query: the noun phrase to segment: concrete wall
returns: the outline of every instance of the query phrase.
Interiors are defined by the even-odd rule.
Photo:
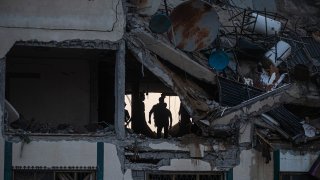
[[[150,143],[149,146],[151,149],[160,150],[179,151],[189,151],[191,157],[201,158],[204,157],[204,151],[208,151],[212,149],[213,148],[207,145],[203,145],[199,143],[193,142],[192,144],[192,142],[184,144],[177,145],[173,143],[166,142],[162,142],[160,143]]]
[[[97,143],[92,143],[81,141],[70,141],[50,142],[41,141],[37,142],[32,142],[28,144],[24,144],[21,149],[22,143],[13,143],[13,166],[44,166],[48,167],[57,166],[97,166]],[[114,144],[104,143],[104,180],[119,179],[124,179],[128,180],[132,179],[131,170],[127,170],[126,172],[122,172],[121,166],[116,147]]]
[[[0,139],[0,178],[1,180],[4,176],[4,149],[5,143],[3,138],[1,134]]]
[[[123,179],[125,175],[125,174],[122,173],[120,160],[118,157],[116,146],[112,144],[105,143],[104,146],[104,178],[105,180],[118,179]]]
[[[2,0],[0,4],[0,37],[1,41],[0,46],[0,58],[3,58],[16,41],[21,40],[36,40],[44,42],[53,41],[61,41],[74,39],[91,40],[103,40],[116,41],[122,38],[124,32],[125,22],[125,17],[121,0],[101,0],[97,1],[83,0],[75,0],[65,1],[61,0],[55,1],[45,0],[41,1],[33,0]]]
[[[8,59],[7,66],[7,73],[37,73],[41,76],[38,78],[22,78],[10,77],[7,86],[9,94],[8,100],[27,121],[33,118],[38,122],[44,123],[48,122],[52,126],[57,126],[58,124],[67,123],[79,126],[85,125],[89,123],[90,115],[90,81],[89,65],[88,61],[84,60],[56,59]]]
[[[319,156],[320,152],[309,152],[291,151],[281,150],[280,153],[280,172],[308,172],[313,164]]]
[[[46,0],[39,1],[35,0],[2,0],[0,6],[0,26],[3,27],[34,28],[57,29],[69,29],[84,30],[107,31],[112,31],[113,26],[116,22],[118,20],[116,16],[116,6],[122,1],[114,0],[102,0],[98,1],[78,0],[68,0],[67,2],[63,0],[58,0],[54,1]]]
[[[209,163],[201,160],[193,159],[171,159],[170,161],[170,165],[168,166],[164,166],[159,168],[159,170],[164,171],[193,171],[191,172],[200,171],[210,171],[214,170]]]
[[[206,151],[211,151],[213,150],[222,152],[221,151],[225,150],[223,144],[217,144],[213,145],[203,144],[197,140],[192,136],[188,136],[188,142],[184,143],[183,139],[180,144],[169,142],[154,143],[150,143],[149,146],[150,148],[155,150],[172,151],[183,151],[188,152],[190,153],[190,157],[195,158],[200,158],[198,159],[174,159],[174,158],[170,160],[170,165],[161,167],[157,170],[166,171],[194,171],[192,172],[199,171],[219,171],[219,169],[215,166],[205,161],[204,161],[200,159],[204,157]],[[226,161],[231,160],[227,158],[232,158],[227,155],[222,158],[226,158],[223,160]],[[232,159],[235,161],[236,163],[236,159]]]
[[[0,125],[1,125],[3,124],[4,112],[3,113],[4,107],[4,102],[3,102],[5,98],[5,88],[3,85],[5,82],[5,59],[1,59],[0,57]],[[0,129],[0,178],[1,180],[4,176],[4,158],[5,154],[4,153],[5,141],[3,137],[3,131],[2,133],[3,127],[1,126]]]
[[[265,160],[262,156],[261,152],[256,151],[252,149],[250,150],[245,150],[241,152],[240,157],[240,164],[233,169],[233,179],[236,180],[273,180],[273,159],[267,164],[266,165]]]
[[[38,142],[33,141],[28,144],[24,144],[22,148],[22,143],[13,143],[12,154],[12,166],[44,166],[48,167],[57,166],[97,166],[97,143],[93,143],[77,141],[71,141],[49,142],[40,141]]]

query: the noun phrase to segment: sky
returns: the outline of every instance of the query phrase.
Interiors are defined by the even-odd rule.
[[[167,104],[167,108],[171,111],[172,115],[173,121],[172,125],[174,126],[179,120],[179,115],[178,115],[180,104],[180,98],[179,100],[178,96],[166,96],[165,101]],[[161,93],[150,93],[147,95],[145,95],[145,102],[144,100],[145,106],[145,113],[146,121],[148,121],[149,111],[151,110],[152,106],[158,103],[160,101],[158,100],[161,95]],[[131,115],[131,95],[126,95],[125,99],[125,103],[127,104],[125,108],[129,111],[130,117]],[[151,117],[151,126],[148,122],[148,124],[151,129],[151,130],[156,131],[156,127],[154,125],[153,117]],[[131,124],[128,126],[131,127]]]

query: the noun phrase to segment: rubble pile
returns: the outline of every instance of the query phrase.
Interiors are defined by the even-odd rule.
[[[91,123],[84,126],[79,126],[66,123],[62,123],[57,125],[57,126],[52,125],[49,123],[38,122],[33,119],[29,120],[25,120],[22,116],[19,119],[12,122],[6,128],[6,132],[8,133],[23,134],[29,133],[30,134],[52,134],[50,135],[57,134],[65,135],[72,134],[92,134],[101,135],[112,132],[115,130],[113,125],[105,123],[106,122],[96,123]]]
[[[314,37],[317,32],[302,35],[300,29],[295,31],[290,20],[286,17],[274,12],[246,9],[234,6],[227,1],[223,2],[186,1],[176,6],[163,4],[153,17],[158,14],[166,16],[166,21],[171,23],[166,32],[155,32],[149,23],[153,16],[136,15],[140,13],[131,13],[129,8],[129,30],[127,38],[129,49],[136,55],[137,59],[156,75],[179,96],[182,102],[188,109],[194,120],[202,129],[203,135],[221,134],[221,124],[236,124],[243,120],[253,122],[255,136],[270,144],[277,143],[287,143],[297,145],[305,144],[320,139],[319,127],[311,124],[318,124],[320,108],[320,42]],[[309,115],[296,110],[302,108],[313,113]],[[191,13],[196,10],[196,6],[200,12],[197,17]],[[152,25],[161,26],[161,22],[152,21]],[[235,134],[230,132],[230,128],[226,128],[225,134]],[[154,66],[161,68],[161,73],[155,71]],[[180,70],[171,69],[172,64]],[[220,22],[215,21],[216,13]],[[186,80],[194,85],[187,85]],[[183,12],[188,11],[188,16]],[[192,31],[195,27],[198,31]],[[219,133],[215,132],[219,128]]]

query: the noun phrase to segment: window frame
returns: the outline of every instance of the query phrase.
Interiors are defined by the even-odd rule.
[[[226,172],[222,171],[199,171],[201,172],[193,171],[148,171],[146,172],[145,173],[145,180],[153,180],[151,179],[150,179],[149,175],[167,175],[172,176],[172,180],[175,180],[175,176],[180,175],[194,175],[196,176],[196,180],[200,180],[200,176],[203,175],[215,175],[219,176],[220,180],[225,180],[226,178]]]

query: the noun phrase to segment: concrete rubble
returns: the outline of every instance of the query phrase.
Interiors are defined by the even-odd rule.
[[[161,34],[154,34],[148,28],[148,18],[133,15],[129,17],[129,26],[132,28],[127,37],[129,44],[129,48],[141,55],[145,54],[148,58],[140,57],[142,63],[152,71],[182,99],[182,101],[196,120],[206,120],[210,122],[211,126],[218,124],[226,124],[239,119],[248,119],[258,116],[275,108],[282,104],[291,104],[315,107],[319,107],[319,84],[316,79],[319,79],[319,72],[315,72],[308,76],[308,85],[300,81],[298,77],[295,80],[295,68],[277,67],[269,64],[262,58],[256,62],[247,60],[249,58],[242,58],[243,54],[249,56],[253,51],[244,47],[231,47],[229,44],[222,44],[226,49],[239,54],[237,58],[238,62],[236,71],[233,73],[231,67],[227,67],[224,72],[219,72],[207,66],[202,66],[206,62],[197,63],[198,58],[192,58],[196,53],[189,55],[175,48],[165,36]],[[247,86],[257,88],[260,90],[259,96],[252,98],[243,99],[237,106],[229,107],[225,105],[221,105],[218,100],[214,98],[206,88],[190,86],[193,89],[181,89],[187,85],[177,84],[181,81],[174,72],[161,63],[161,60],[167,61],[171,64],[184,71],[193,77],[212,86],[211,92],[220,87],[216,76],[222,76],[230,81],[242,84],[244,89]],[[247,32],[241,32],[237,38],[241,39],[245,39],[253,46],[268,48],[275,42],[276,38],[281,38],[288,39],[297,43],[304,43],[291,36],[293,32],[285,27],[277,37],[273,35],[268,35],[271,40],[262,40],[266,35],[251,35],[249,31],[240,29]],[[221,21],[222,25],[227,24],[234,24],[234,21],[242,20],[248,14],[242,14],[241,18],[237,17],[227,17],[222,11],[219,15],[224,16],[219,19],[230,19],[226,22]],[[221,31],[237,31],[237,28],[242,28],[241,21],[239,26],[221,28]],[[162,64],[161,70],[166,69],[167,72],[157,73],[154,69],[155,64]],[[288,59],[280,61],[283,66],[297,55],[293,51]],[[317,63],[311,64],[314,62],[307,56],[305,56],[305,61],[309,61],[310,68],[317,67]],[[223,38],[233,40],[235,32],[230,32],[231,35],[221,35]],[[190,98],[201,102],[194,103],[186,100]],[[213,112],[219,114],[221,111],[221,117],[213,116]],[[148,64],[145,59],[154,59]],[[133,44],[139,44],[140,47],[133,47]],[[194,98],[189,96],[199,96],[202,98]],[[218,9],[222,6],[212,5]],[[270,16],[272,16],[272,12],[267,12]],[[137,39],[139,43],[133,43]],[[305,47],[303,51],[309,51]],[[221,90],[219,96],[223,96]],[[237,48],[241,50],[237,53]],[[201,113],[205,110],[206,114]],[[282,17],[287,21],[289,20]]]
[[[177,94],[192,116],[194,121],[202,130],[202,136],[217,138],[224,137],[224,138],[237,136],[241,123],[246,122],[252,125],[252,131],[247,140],[255,145],[258,138],[275,149],[282,147],[288,148],[289,144],[294,143],[296,149],[307,147],[314,150],[318,149],[316,145],[320,137],[320,128],[309,124],[318,124],[320,99],[319,82],[319,57],[312,58],[312,48],[320,51],[320,43],[314,38],[312,46],[301,39],[305,38],[305,34],[300,34],[292,31],[290,25],[291,21],[284,16],[275,17],[275,13],[263,11],[257,12],[272,18],[277,18],[282,23],[282,29],[276,35],[266,34],[254,34],[251,30],[247,30],[243,22],[251,11],[242,11],[238,9],[234,9],[223,3],[218,5],[213,3],[212,6],[217,9],[222,26],[220,44],[227,51],[232,52],[232,57],[229,64],[222,72],[210,67],[205,57],[208,52],[204,51],[187,53],[176,48],[167,38],[165,34],[152,33],[148,27],[149,18],[130,14],[129,19],[130,30],[127,35],[128,47],[139,61]],[[263,55],[276,43],[277,38],[294,45],[295,49],[290,49],[291,53],[284,59],[280,59],[276,65],[269,62]],[[295,109],[300,107],[314,109],[312,115],[295,113]],[[191,78],[184,78],[178,73],[167,65],[168,63],[188,74]],[[223,102],[224,95],[233,98],[242,97],[238,102],[228,103]],[[225,93],[222,89],[227,85],[234,89],[234,94]],[[305,67],[306,77],[301,77],[300,67]],[[291,115],[287,119],[276,116],[282,113]],[[244,97],[252,89],[257,89],[255,94]],[[294,122],[295,132],[287,132]],[[207,51],[217,48],[214,43],[209,46]],[[200,81],[208,86],[198,86]],[[221,84],[222,79],[229,82]],[[243,40],[248,44],[239,44]],[[226,13],[228,9],[234,13]],[[245,94],[240,94],[243,88]],[[302,58],[299,63],[297,57]],[[237,10],[238,15],[233,16]],[[301,66],[301,62],[306,66]],[[235,83],[239,85],[231,85]]]
[[[258,11],[238,9],[223,1],[219,3],[209,3],[210,7],[216,10],[220,20],[219,36],[207,47],[195,52],[187,52],[177,48],[169,39],[166,33],[162,34],[153,33],[149,27],[150,16],[141,15],[137,13],[134,5],[127,4],[128,12],[127,31],[124,37],[126,49],[122,43],[116,45],[105,42],[96,42],[97,46],[106,46],[114,50],[116,46],[122,46],[123,54],[117,54],[118,58],[124,59],[124,53],[132,55],[140,64],[154,75],[174,94],[178,96],[198,129],[197,136],[193,134],[170,138],[167,143],[176,147],[171,149],[159,150],[155,146],[164,142],[160,140],[156,140],[143,133],[136,133],[132,130],[124,130],[122,125],[103,123],[91,123],[81,127],[71,124],[64,123],[55,127],[32,120],[26,120],[20,117],[5,126],[6,134],[14,139],[13,135],[24,135],[30,133],[40,137],[46,134],[54,134],[64,136],[90,136],[104,139],[105,141],[116,142],[111,136],[120,131],[123,140],[115,143],[125,150],[118,149],[119,157],[121,156],[123,169],[144,170],[155,170],[162,166],[169,165],[172,159],[192,159],[207,162],[221,170],[227,170],[239,164],[239,151],[246,149],[255,148],[267,152],[262,154],[268,159],[268,151],[284,148],[319,150],[320,130],[320,56],[320,41],[315,37],[316,31],[304,34],[292,30],[292,23],[285,15],[281,16],[269,11]],[[279,31],[272,34],[256,32],[248,27],[247,21],[252,19],[253,12],[263,15],[267,18],[279,21],[282,26]],[[228,65],[220,71],[208,63],[211,53],[220,50],[227,54],[229,60]],[[280,56],[275,51],[274,60],[264,55],[277,44],[279,40],[286,42],[290,47],[290,53]],[[120,107],[120,102],[124,99],[118,99],[116,104]],[[90,48],[90,42],[83,43]],[[266,26],[263,32],[268,31]]]

